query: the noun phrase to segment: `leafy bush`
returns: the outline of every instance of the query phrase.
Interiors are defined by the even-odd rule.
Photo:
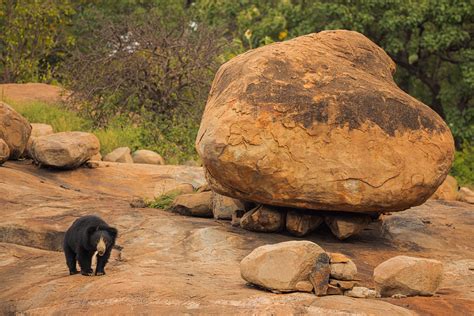
[[[464,144],[462,151],[457,151],[455,154],[455,158],[451,172],[453,176],[455,176],[458,181],[460,185],[467,185],[474,186],[474,146],[472,145]]]
[[[181,194],[179,191],[175,191],[177,192],[173,192],[166,194],[164,194],[158,197],[151,201],[147,201],[147,207],[161,209],[168,209],[172,204],[174,200],[177,196]]]

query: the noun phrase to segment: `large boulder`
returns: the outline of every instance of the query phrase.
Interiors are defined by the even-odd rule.
[[[417,295],[430,296],[434,294],[441,283],[443,274],[443,264],[439,261],[430,259],[418,258],[406,256],[397,256],[382,263],[375,268],[374,273],[374,280],[376,284],[376,289],[379,294],[384,297],[396,295],[400,295],[413,296]]]
[[[3,139],[8,146],[10,151],[9,159],[17,159],[21,156],[25,149],[29,138],[31,134],[31,125],[25,118],[4,102],[0,102],[0,139]]]
[[[381,48],[357,32],[340,30],[320,32],[265,46],[235,57],[220,68],[214,80],[196,141],[196,147],[205,167],[208,180],[214,191],[231,197],[272,205],[333,211],[372,212],[397,211],[421,204],[431,196],[447,175],[453,161],[454,145],[450,130],[441,118],[430,108],[399,89],[393,79],[395,64]]]
[[[42,165],[64,169],[73,169],[78,167],[83,164],[100,151],[100,143],[96,136],[90,133],[82,132],[62,132],[34,138],[30,149],[30,153],[35,161]]]
[[[120,147],[115,149],[104,157],[103,156],[103,161],[115,162],[126,163],[132,163],[134,162],[132,157],[130,148],[126,147]]]
[[[165,162],[161,155],[153,151],[149,150],[138,150],[133,153],[132,158],[134,163],[150,164],[163,165],[165,164]]]
[[[285,292],[307,290],[311,291],[309,286],[312,272],[315,273],[315,266],[317,262],[328,262],[328,256],[322,248],[313,242],[307,241],[289,241],[276,244],[262,246],[255,249],[240,262],[240,269],[242,278],[248,282],[273,291]]]
[[[9,147],[3,139],[0,139],[0,165],[1,165],[8,160],[10,155],[10,151]]]

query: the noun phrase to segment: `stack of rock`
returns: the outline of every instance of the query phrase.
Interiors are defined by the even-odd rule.
[[[359,285],[356,278],[357,272],[357,266],[346,256],[339,253],[327,253],[318,245],[309,241],[289,241],[270,245],[261,246],[255,249],[241,261],[240,268],[242,278],[251,284],[276,293],[292,292],[296,291],[305,292],[314,292],[317,296],[332,295],[344,295],[356,298],[397,297],[420,295],[434,295],[441,282],[443,265],[437,260],[400,256],[387,260],[375,268],[374,275],[376,290],[371,289]]]
[[[344,239],[360,231],[373,215],[404,210],[423,203],[432,195],[447,175],[453,161],[454,143],[449,127],[435,112],[397,87],[393,79],[395,64],[383,50],[364,36],[356,32],[340,30],[321,32],[262,47],[238,56],[221,66],[214,79],[196,142],[196,148],[202,160],[209,183],[214,192],[237,199],[263,204],[241,219],[245,226],[271,232],[285,228],[296,235],[305,235],[321,223],[321,219],[306,216],[310,211],[320,216],[325,211],[324,220],[338,238]],[[346,212],[354,215],[342,218],[334,212]],[[294,214],[302,209],[309,210],[300,216]],[[282,206],[286,212],[274,211]],[[270,223],[265,227],[259,220]]]

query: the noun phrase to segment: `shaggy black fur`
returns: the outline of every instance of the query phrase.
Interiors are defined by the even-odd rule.
[[[98,217],[89,215],[81,217],[75,221],[67,231],[65,235],[63,246],[67,264],[71,275],[78,273],[76,266],[76,261],[78,261],[81,270],[81,274],[91,276],[93,273],[91,266],[92,257],[97,250],[97,248],[101,236],[105,242],[106,246],[105,252],[101,255],[97,255],[96,275],[101,275],[105,274],[105,268],[118,233],[117,229],[109,226],[105,221]]]

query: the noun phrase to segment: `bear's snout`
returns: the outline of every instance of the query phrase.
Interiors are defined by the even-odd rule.
[[[106,250],[106,245],[105,240],[104,242],[102,235],[97,245],[97,251],[99,256],[103,256]]]

